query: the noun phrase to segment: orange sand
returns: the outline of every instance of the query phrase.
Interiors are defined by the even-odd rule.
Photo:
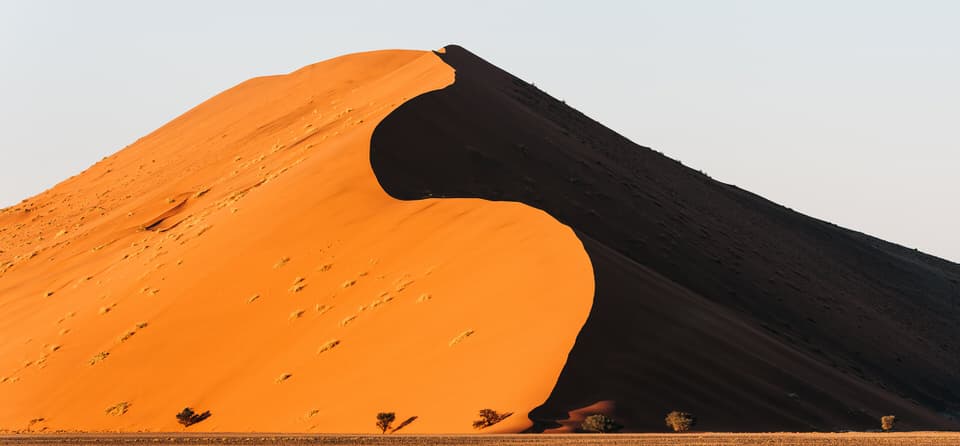
[[[0,213],[0,429],[24,429],[35,419],[32,430],[181,430],[173,416],[185,406],[212,411],[212,417],[189,430],[373,432],[377,411],[396,411],[397,423],[411,416],[420,417],[400,432],[469,432],[479,409],[488,408],[517,414],[487,431],[519,431],[530,425],[525,415],[548,397],[591,307],[594,285],[590,261],[575,233],[545,213],[521,204],[468,199],[393,200],[380,188],[369,164],[369,138],[378,122],[408,98],[452,84],[455,72],[430,52],[382,51],[335,58],[286,75],[252,79],[220,94],[116,154],[38,196]],[[108,415],[104,409],[121,402],[130,403],[125,415]]]

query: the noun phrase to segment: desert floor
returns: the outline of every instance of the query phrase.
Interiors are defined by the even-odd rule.
[[[181,433],[108,435],[86,434],[0,435],[0,445],[72,445],[87,444],[110,445],[144,444],[159,445],[217,445],[224,444],[257,445],[289,444],[296,445],[429,445],[433,446],[482,445],[512,446],[517,445],[637,445],[648,446],[671,445],[694,446],[720,445],[809,446],[908,446],[937,446],[960,445],[960,432],[904,432],[900,433],[748,433],[627,434],[589,435],[585,434],[551,435],[309,435],[283,434],[185,434]]]

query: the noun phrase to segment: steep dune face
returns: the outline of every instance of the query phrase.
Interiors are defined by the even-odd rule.
[[[467,432],[482,407],[516,414],[490,430],[515,432],[531,426],[526,414],[546,400],[589,313],[594,293],[593,271],[584,247],[573,231],[544,212],[522,204],[469,199],[394,200],[382,190],[369,165],[369,141],[376,125],[405,100],[454,83],[454,71],[431,52],[387,51],[346,56],[310,66],[289,75],[253,79],[215,97],[79,175],[0,214],[0,429],[67,430],[179,430],[174,415],[186,406],[213,414],[192,430],[225,431],[373,432],[376,412],[396,411],[397,423],[418,417],[400,432]]]
[[[457,71],[456,83],[407,102],[378,125],[371,144],[371,163],[384,189],[394,197],[411,201],[428,197],[472,197],[523,202],[545,211],[574,228],[589,254],[595,271],[596,295],[591,314],[549,399],[530,415],[537,429],[569,428],[585,407],[602,408],[631,430],[662,430],[664,413],[679,408],[699,415],[701,429],[736,431],[874,429],[881,414],[894,413],[906,428],[960,428],[960,348],[956,321],[960,316],[960,266],[804,216],[692,170],[649,149],[634,144],[533,87],[457,47],[448,47],[440,57]]]

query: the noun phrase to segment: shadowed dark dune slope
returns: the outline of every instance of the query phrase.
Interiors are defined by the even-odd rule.
[[[607,399],[615,402],[614,416],[630,430],[663,430],[663,414],[675,408],[697,413],[701,429],[742,431],[862,429],[877,427],[879,415],[894,413],[904,428],[958,429],[960,413],[960,269],[959,265],[802,215],[736,187],[716,181],[650,149],[636,145],[548,95],[457,46],[437,54],[457,71],[454,85],[412,99],[382,121],[372,136],[371,165],[384,190],[396,198],[414,200],[429,197],[474,197],[522,202],[544,210],[576,230],[592,260],[596,282],[594,305],[549,399],[529,415],[538,430],[557,427],[570,411]]]

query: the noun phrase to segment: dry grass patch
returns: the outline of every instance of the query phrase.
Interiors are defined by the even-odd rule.
[[[688,431],[696,424],[696,420],[693,414],[680,411],[673,411],[668,413],[665,419],[666,426],[671,428],[675,432],[679,433]]]
[[[888,432],[894,429],[896,421],[896,417],[893,415],[887,415],[882,417],[881,418],[881,427],[883,431]]]

